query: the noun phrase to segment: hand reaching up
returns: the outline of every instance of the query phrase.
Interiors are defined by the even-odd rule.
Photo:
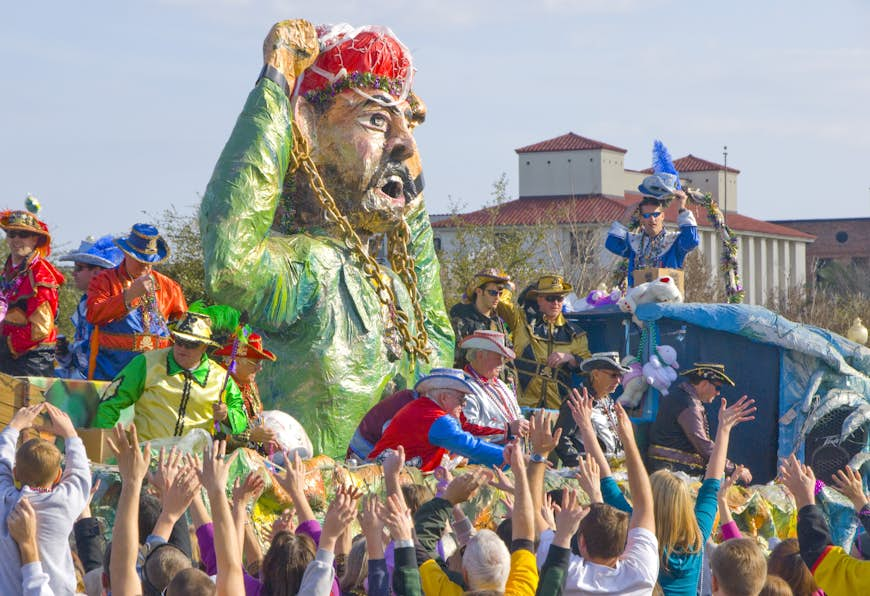
[[[22,565],[39,560],[39,554],[37,542],[37,514],[27,498],[21,498],[7,517],[7,526],[9,534],[18,546]]]
[[[108,436],[107,444],[116,457],[120,476],[124,482],[140,488],[148,469],[150,458],[150,442],[145,444],[144,450],[140,450],[135,424],[130,424],[129,439],[122,425],[118,424],[114,429],[114,438]]]
[[[721,399],[719,412],[718,416],[719,420],[719,429],[725,432],[729,432],[737,424],[755,419],[754,414],[757,409],[754,405],[755,400],[743,395],[732,407],[727,407],[727,401],[723,398]]]
[[[444,499],[455,505],[466,501],[474,495],[480,487],[486,484],[487,476],[483,470],[477,468],[477,470],[458,476],[451,481],[444,491]]]
[[[780,468],[780,477],[783,483],[793,495],[796,501],[798,509],[814,503],[815,487],[816,480],[813,471],[807,466],[800,463],[793,453],[789,457],[782,460]]]
[[[21,407],[17,410],[8,424],[8,427],[18,430],[19,432],[33,426],[36,419],[43,411],[46,403],[40,403],[35,405]]]
[[[243,481],[238,477],[234,483],[232,494],[232,500],[234,509],[240,507],[245,510],[249,503],[257,500],[265,489],[265,482],[259,472],[255,470],[249,473]]]
[[[197,492],[201,486],[198,474],[196,469],[189,468],[185,468],[177,474],[172,484],[164,494],[162,498],[163,510],[173,522],[177,521],[186,511]]]
[[[66,439],[78,436],[77,435],[75,427],[69,415],[50,403],[44,402],[44,412],[49,416],[49,425],[44,430],[56,436]]]
[[[284,453],[284,460],[286,469],[284,474],[276,477],[279,483],[291,496],[296,492],[303,493],[307,471],[303,462],[298,452],[294,452],[292,456],[286,450]]]
[[[414,524],[412,516],[410,511],[402,500],[395,495],[390,495],[387,499],[386,505],[385,520],[386,525],[389,530],[391,538],[395,541],[406,540],[412,540]]]
[[[562,500],[562,504],[555,516],[556,529],[553,544],[565,548],[569,548],[571,539],[577,531],[582,520],[590,510],[580,506],[579,500],[576,492],[572,490],[563,489]]]
[[[851,501],[856,511],[860,511],[868,502],[868,499],[864,492],[862,476],[857,471],[846,465],[844,468],[838,471],[833,475],[832,480],[834,487]]]
[[[382,466],[384,475],[387,476],[399,476],[404,468],[405,462],[405,453],[403,445],[399,445],[395,450],[391,449],[387,450],[383,458]]]
[[[580,430],[588,429],[593,430],[591,418],[593,410],[593,400],[589,397],[587,389],[584,387],[581,394],[576,388],[572,388],[572,394],[567,397],[568,406],[574,420]]]
[[[228,472],[230,466],[239,452],[237,451],[229,457],[225,457],[226,449],[226,441],[222,440],[218,440],[211,443],[206,447],[200,472],[200,478],[202,483],[212,500],[218,495],[221,495],[225,500]]]
[[[629,443],[635,444],[635,439],[633,426],[629,417],[620,403],[616,402],[614,404],[614,409],[617,421],[617,428],[616,428],[620,441],[625,445]]]
[[[176,447],[172,447],[167,454],[165,448],[161,448],[155,470],[147,475],[149,484],[153,487],[158,497],[162,497],[174,482],[177,475],[182,466],[183,462],[182,452]]]
[[[340,488],[328,509],[323,524],[319,548],[333,552],[337,540],[356,516],[356,507],[359,493],[355,491],[349,491]]]
[[[586,454],[585,457],[578,458],[578,470],[576,476],[579,482],[580,486],[589,497],[592,503],[602,503],[603,499],[600,486],[601,481],[600,472],[600,468],[596,460],[593,456]]]
[[[561,436],[562,429],[560,428],[553,432],[552,427],[552,418],[549,412],[539,409],[534,412],[529,423],[529,436],[533,451],[536,454],[546,458],[552,450],[556,447]]]

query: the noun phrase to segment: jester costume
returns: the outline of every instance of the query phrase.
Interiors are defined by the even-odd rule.
[[[337,457],[344,454],[358,421],[386,392],[412,385],[416,377],[433,365],[445,365],[453,360],[453,334],[445,310],[429,218],[419,195],[404,207],[409,232],[406,251],[413,260],[417,295],[431,352],[428,363],[410,357],[407,350],[395,349],[390,325],[398,310],[408,315],[408,330],[413,337],[418,331],[412,298],[398,274],[383,267],[376,275],[392,288],[396,301],[388,305],[379,299],[372,278],[365,273],[360,254],[351,249],[339,230],[310,227],[286,235],[272,229],[277,209],[292,204],[292,194],[281,200],[293,148],[291,101],[282,85],[264,76],[252,90],[216,166],[201,205],[200,217],[207,291],[212,299],[249,312],[251,324],[261,330],[282,364],[264,370],[257,378],[266,407],[284,410],[296,417],[310,436],[315,452]],[[384,75],[393,77],[391,60],[383,60]],[[316,64],[327,69],[321,53]]]

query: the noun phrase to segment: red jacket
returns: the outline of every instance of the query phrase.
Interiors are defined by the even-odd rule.
[[[35,253],[19,268],[12,268],[11,258],[7,259],[3,272],[7,307],[5,317],[0,325],[0,331],[12,354],[16,358],[28,351],[40,346],[53,347],[56,341],[57,332],[55,321],[58,310],[58,289],[65,281],[63,275],[46,260]]]
[[[129,278],[123,262],[118,267],[101,272],[91,280],[87,297],[87,320],[94,325],[102,326],[127,316],[128,310],[124,303],[123,291],[130,286],[133,280]],[[187,304],[179,284],[170,278],[152,269],[151,274],[155,281],[155,292],[159,309],[167,321],[179,318],[187,309]],[[131,302],[130,307],[138,307],[142,298],[136,298]]]
[[[369,455],[370,460],[376,457],[384,450],[397,448],[400,444],[404,447],[406,460],[410,461],[416,457],[420,457],[422,461],[420,467],[421,471],[432,471],[440,464],[443,456],[449,451],[487,465],[501,464],[503,447],[484,442],[474,436],[504,435],[504,429],[489,428],[469,423],[462,414],[458,422],[429,397],[421,396],[403,407],[392,419],[386,430]]]

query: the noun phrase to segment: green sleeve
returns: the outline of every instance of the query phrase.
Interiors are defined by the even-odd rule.
[[[140,398],[144,388],[147,365],[144,355],[138,355],[131,360],[118,374],[105,391],[98,406],[94,422],[94,426],[98,428],[113,428],[119,420],[121,410],[132,405]]]
[[[419,544],[426,553],[427,558],[437,559],[437,543],[441,538],[448,521],[452,507],[450,502],[442,498],[436,497],[422,505],[414,515],[415,533]],[[423,564],[422,558],[418,558],[418,564]]]
[[[433,354],[429,363],[429,367],[451,367],[454,359],[455,336],[445,307],[440,275],[440,265],[434,248],[433,233],[428,214],[421,199],[410,211],[406,217],[410,233],[409,255],[414,259],[414,266],[425,324]]]
[[[244,407],[244,401],[240,390],[233,379],[229,378],[224,394],[224,399],[228,409],[228,420],[231,430],[231,434],[238,434],[243,432],[247,427],[248,422]]]
[[[269,79],[263,79],[251,92],[218,161],[201,202],[199,222],[203,249],[206,291],[213,299],[250,312],[259,324],[276,329],[292,324],[314,301],[317,286],[303,258],[296,254],[284,236],[273,237],[271,229],[290,159],[292,144],[290,103],[283,91]]]

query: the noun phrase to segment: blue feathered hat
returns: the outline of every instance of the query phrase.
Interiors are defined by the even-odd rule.
[[[646,177],[637,188],[644,196],[662,200],[666,200],[677,190],[681,189],[679,174],[665,145],[659,140],[654,140],[652,166],[653,174]]]
[[[104,268],[114,268],[120,264],[124,256],[121,250],[115,246],[113,235],[107,235],[95,240],[92,235],[82,241],[78,249],[62,256],[57,260],[64,261],[70,261],[84,263]]]
[[[116,238],[115,243],[125,254],[140,262],[153,265],[160,263],[167,259],[170,254],[169,246],[153,225],[139,223],[133,226],[128,238]]]

